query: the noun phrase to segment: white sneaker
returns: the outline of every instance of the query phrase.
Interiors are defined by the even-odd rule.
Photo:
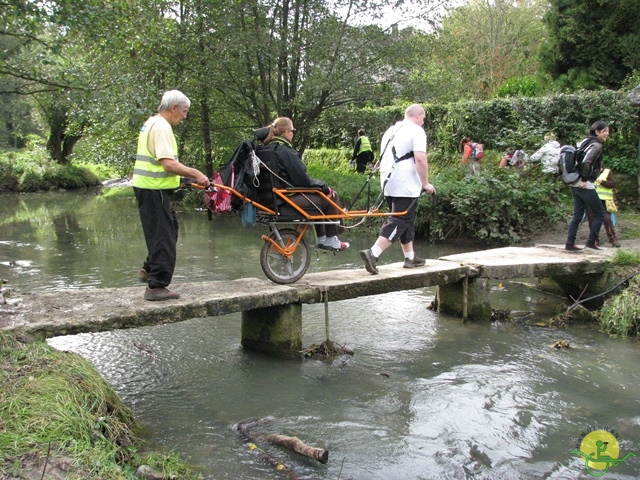
[[[320,248],[327,250],[334,251],[342,251],[347,249],[350,247],[350,243],[340,241],[336,235],[332,237],[328,238],[323,242],[319,242]]]

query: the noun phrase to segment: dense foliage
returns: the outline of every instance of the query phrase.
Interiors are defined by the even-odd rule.
[[[30,132],[45,135],[49,154],[57,162],[107,162],[126,170],[131,167],[137,129],[155,111],[161,92],[176,87],[186,92],[193,102],[189,117],[178,130],[180,158],[210,173],[220,159],[224,159],[240,139],[280,114],[292,117],[297,127],[296,148],[348,145],[361,126],[377,137],[396,117],[393,106],[373,122],[370,108],[418,102],[459,107],[430,107],[432,144],[450,152],[462,135],[469,134],[498,149],[513,141],[531,149],[548,130],[557,129],[561,138],[573,141],[579,132],[553,124],[558,113],[576,128],[587,124],[595,117],[614,118],[605,107],[616,109],[604,98],[589,111],[582,104],[568,115],[537,105],[447,103],[468,100],[548,94],[553,87],[536,54],[541,41],[548,45],[543,58],[548,66],[559,60],[569,62],[577,73],[562,73],[564,67],[548,68],[565,92],[584,86],[596,89],[628,83],[637,72],[638,0],[597,1],[553,0],[544,24],[542,19],[549,6],[547,0],[514,0],[450,2],[442,0],[415,0],[404,2],[356,0],[340,7],[329,1],[254,0],[235,4],[218,0],[94,0],[47,0],[40,2],[9,1],[0,14],[0,90],[3,101],[0,110],[0,146],[20,148]],[[345,110],[351,111],[352,124],[341,126],[325,117],[343,118]],[[562,75],[581,80],[564,83]],[[414,7],[410,15],[399,9]],[[394,15],[384,8],[394,5]],[[392,16],[402,19],[392,26]]]
[[[425,127],[429,140],[429,149],[450,156],[459,151],[459,142],[463,135],[483,143],[488,149],[503,150],[509,146],[520,148],[532,153],[540,147],[547,132],[555,132],[561,143],[576,143],[588,134],[591,123],[602,118],[611,125],[612,134],[605,145],[605,155],[612,168],[624,173],[638,173],[637,148],[639,137],[637,126],[639,109],[630,103],[626,93],[604,90],[595,92],[582,92],[574,94],[559,94],[546,97],[497,98],[489,101],[465,101],[445,105],[431,104],[425,106],[426,112]],[[365,128],[376,148],[380,148],[379,141],[385,130],[396,121],[402,118],[406,104],[392,107],[374,108],[343,108],[326,112],[312,132],[313,147],[347,147],[352,144],[358,128]]]
[[[605,88],[617,89],[624,85],[626,79],[640,68],[640,0],[582,0],[578,1],[558,0],[549,0],[550,7],[543,20],[549,28],[549,33],[541,48],[541,60],[543,68],[550,74],[562,91],[572,91],[582,88],[594,89]]]
[[[401,97],[427,103],[442,103],[473,99],[488,99],[498,94],[503,95],[542,94],[545,77],[538,78],[539,66],[537,51],[545,36],[545,27],[541,20],[547,1],[535,0],[518,1],[496,0],[491,2],[472,0],[457,8],[444,18],[441,24],[431,36],[416,31],[406,43],[415,52],[412,61],[403,67],[409,69],[406,78],[402,77]]]
[[[455,239],[471,239],[490,244],[513,244],[566,216],[570,209],[566,188],[553,175],[543,174],[538,167],[520,172],[498,168],[499,152],[487,152],[485,164],[480,176],[466,179],[458,158],[453,159],[440,155],[430,156],[431,181],[438,187],[437,200],[434,206],[432,198],[425,195],[420,199],[416,226],[418,235],[434,242]],[[356,208],[366,208],[378,198],[380,191],[380,175],[359,175],[347,170],[347,157],[344,151],[323,149],[318,151],[308,150],[304,155],[312,176],[323,179],[340,193],[344,205]],[[381,222],[373,221],[374,227]]]
[[[628,287],[619,294],[606,300],[600,311],[598,318],[601,329],[608,333],[616,335],[634,337],[640,336],[640,280],[637,275],[630,279]],[[628,257],[628,264],[637,267],[640,260],[637,254],[627,254],[621,252]]]
[[[0,158],[0,190],[28,192],[57,189],[76,189],[100,185],[101,179],[113,173],[110,169],[99,164],[66,164],[62,165],[54,161],[48,156],[45,148],[36,141],[34,141],[21,150],[8,150]],[[32,138],[37,140],[37,136]]]

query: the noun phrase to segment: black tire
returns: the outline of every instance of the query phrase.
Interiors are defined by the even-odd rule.
[[[302,238],[292,256],[288,259],[283,255],[274,250],[273,245],[266,239],[261,250],[260,261],[262,269],[266,276],[272,281],[279,284],[289,284],[297,281],[304,276],[310,265],[311,261],[310,248],[304,237]],[[282,246],[293,244],[297,240],[299,233],[293,229],[281,229],[279,232],[283,242]],[[272,231],[269,237],[278,243],[276,234]]]

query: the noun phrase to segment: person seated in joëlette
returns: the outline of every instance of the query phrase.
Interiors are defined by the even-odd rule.
[[[341,206],[338,194],[334,191],[324,182],[310,177],[299,153],[293,148],[291,143],[295,134],[296,130],[291,119],[286,117],[278,117],[268,126],[269,132],[263,141],[267,148],[273,150],[278,161],[278,170],[277,175],[291,188],[315,188],[321,191],[336,204]],[[344,213],[318,193],[292,193],[289,199],[311,215],[336,215]],[[341,251],[349,248],[349,243],[340,240],[337,236],[345,231],[341,223],[317,224],[315,225],[319,248],[332,251]]]

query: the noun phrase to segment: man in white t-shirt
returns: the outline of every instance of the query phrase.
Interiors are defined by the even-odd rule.
[[[415,216],[417,208],[417,200],[423,190],[430,194],[436,193],[435,187],[428,182],[427,142],[426,133],[422,127],[426,113],[421,105],[413,104],[406,109],[404,118],[386,131],[381,142],[381,160],[380,167],[382,188],[392,213],[407,211],[405,215],[389,216],[380,231],[380,235],[373,246],[369,249],[360,251],[367,271],[372,274],[378,274],[376,263],[381,253],[399,238],[404,254],[404,268],[411,268],[425,265],[425,260],[415,256],[413,241],[415,234]]]

